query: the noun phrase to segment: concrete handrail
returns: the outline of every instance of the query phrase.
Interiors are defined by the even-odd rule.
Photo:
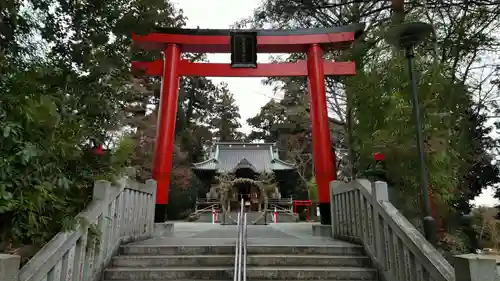
[[[389,201],[387,186],[386,182],[379,182],[371,183],[366,180],[357,180],[349,183],[333,181],[330,186],[332,226],[333,236],[340,239],[361,243],[385,281],[395,280],[416,281],[426,280],[441,281],[496,281],[500,280],[497,270],[495,257],[490,257],[474,255],[455,256],[455,268],[453,268],[445,258],[424,237]]]
[[[93,199],[86,209],[77,216],[80,222],[75,230],[59,233],[19,270],[19,257],[10,255],[0,255],[0,281],[35,281],[42,280],[53,281],[57,280],[90,281],[100,280],[103,271],[111,259],[117,252],[121,243],[149,237],[152,233],[154,228],[154,208],[156,192],[156,184],[155,180],[148,180],[145,184],[141,184],[124,177],[116,186],[107,181],[100,180],[95,182]]]
[[[357,180],[350,183],[335,181],[331,183],[332,215],[332,233],[338,238],[362,243],[384,280],[398,280],[417,281],[424,280],[447,281],[455,281],[454,269],[446,260],[423,236],[389,201],[387,186],[384,182],[371,183],[366,180]]]

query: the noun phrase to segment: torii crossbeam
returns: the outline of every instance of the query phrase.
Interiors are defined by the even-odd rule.
[[[162,28],[145,35],[133,35],[133,42],[145,50],[157,50],[163,52],[163,59],[150,62],[132,62],[132,72],[141,72],[148,76],[162,76],[162,86],[159,109],[153,176],[157,183],[155,222],[164,222],[168,197],[174,140],[179,81],[179,76],[234,77],[282,77],[307,76],[310,101],[310,111],[312,124],[314,160],[316,181],[318,185],[318,196],[322,224],[331,224],[329,183],[336,178],[335,153],[332,149],[329,128],[324,76],[347,76],[356,74],[355,62],[336,62],[323,59],[324,51],[348,49],[355,39],[362,31],[363,27],[358,25],[312,29],[282,30],[218,30]],[[289,63],[274,63],[256,64],[256,53],[306,53],[308,59]],[[195,63],[180,58],[182,53],[232,53],[233,63]]]

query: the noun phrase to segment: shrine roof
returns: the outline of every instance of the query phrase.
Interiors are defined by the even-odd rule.
[[[238,168],[249,168],[258,173],[267,172],[271,172],[279,170],[295,170],[294,164],[280,160],[274,143],[257,143],[219,142],[214,145],[212,152],[208,160],[198,163],[193,163],[193,170],[209,170],[216,171],[220,173],[228,173],[233,172]]]

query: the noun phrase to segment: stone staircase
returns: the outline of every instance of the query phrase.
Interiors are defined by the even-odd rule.
[[[113,258],[111,265],[104,273],[104,280],[128,280],[132,281],[147,280],[232,280],[233,276],[234,257],[235,245],[220,245],[216,246],[206,245],[193,245],[165,246],[143,245],[126,245],[121,247],[120,251],[120,255]]]
[[[206,243],[205,245],[172,245],[166,246],[144,245],[126,245],[121,247],[120,254],[112,259],[111,267],[104,272],[104,281],[117,280],[123,281],[186,280],[233,280],[234,253],[235,245]],[[377,280],[377,271],[371,268],[369,258],[365,256],[362,247],[346,243],[340,243],[336,245],[320,245],[316,246],[304,245],[295,246],[285,245],[248,245],[247,270],[247,280],[346,280],[353,281],[368,280],[373,281]]]
[[[369,257],[364,256],[362,247],[351,245],[305,246],[285,246],[255,245],[248,247],[247,268],[247,279],[252,280],[357,280],[377,280],[377,271],[370,267]]]
[[[321,226],[305,223],[281,223],[264,225],[248,225],[247,264],[246,273],[249,280],[338,280],[361,281],[400,280],[411,281],[434,280],[448,281],[465,280],[498,281],[500,276],[497,266],[498,257],[479,256],[474,254],[454,256],[455,269],[389,201],[387,186],[384,182],[371,183],[366,180],[357,180],[349,183],[331,182],[332,208],[332,227]],[[33,281],[43,280],[104,281],[231,280],[233,276],[235,241],[238,229],[232,225],[183,222],[172,224],[153,224],[156,183],[150,180],[143,184],[124,178],[113,184],[106,181],[96,181],[94,187],[94,200],[78,215],[88,219],[91,224],[84,224],[75,230],[59,233],[19,270],[21,256],[0,254],[0,280]],[[89,240],[90,225],[97,225],[100,232],[99,241]],[[347,242],[354,239],[361,244],[357,246]]]

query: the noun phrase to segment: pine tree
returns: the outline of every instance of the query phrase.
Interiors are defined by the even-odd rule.
[[[239,119],[241,118],[238,111],[239,109],[232,94],[227,87],[227,84],[222,83],[217,90],[212,110],[213,114],[211,122],[211,126],[214,131],[214,138],[218,141],[222,141],[226,142],[231,141],[238,141],[243,138],[243,134],[237,130],[241,127]]]

